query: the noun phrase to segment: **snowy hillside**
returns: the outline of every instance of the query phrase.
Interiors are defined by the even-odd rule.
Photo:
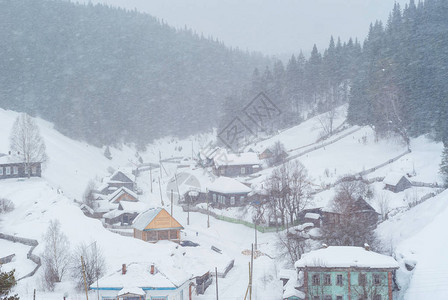
[[[138,262],[155,262],[165,268],[179,272],[202,272],[207,270],[224,269],[231,260],[235,260],[234,268],[219,283],[220,299],[241,299],[248,285],[247,264],[250,260],[247,251],[254,239],[254,229],[210,218],[210,228],[207,228],[207,216],[200,213],[190,213],[190,224],[187,226],[187,213],[174,201],[173,216],[185,227],[182,238],[198,243],[199,247],[182,248],[171,242],[147,243],[111,232],[98,221],[84,216],[74,199],[80,200],[88,181],[108,175],[107,168],[130,170],[137,160],[134,147],[124,146],[120,149],[111,148],[112,160],[103,157],[104,150],[66,137],[54,130],[50,123],[37,119],[43,137],[46,143],[49,160],[44,169],[42,178],[0,180],[0,198],[8,198],[16,205],[13,211],[0,216],[0,232],[38,240],[40,244],[33,252],[38,255],[44,250],[43,236],[51,220],[59,219],[63,231],[69,239],[71,251],[82,243],[91,244],[96,241],[104,252],[108,274],[119,269],[123,263]],[[378,231],[384,241],[392,241],[401,267],[397,277],[405,299],[419,299],[430,290],[435,300],[448,298],[448,293],[441,280],[427,281],[428,273],[437,274],[438,278],[444,278],[447,260],[443,256],[448,242],[436,230],[445,227],[448,214],[446,191],[410,209],[412,201],[435,190],[427,187],[416,187],[396,194],[383,191],[384,184],[379,181],[371,185],[376,194],[386,193],[394,213],[389,220],[380,224]],[[333,184],[342,175],[355,174],[384,163],[405,152],[406,147],[395,140],[376,139],[373,131],[367,127],[348,127],[324,141],[316,142],[320,135],[319,120],[315,117],[272,138],[249,146],[259,151],[270,146],[277,140],[283,142],[291,157],[303,163],[309,171],[316,189]],[[168,191],[175,180],[186,182],[196,179],[203,190],[208,181],[214,181],[204,170],[191,167],[179,168],[179,163],[166,162],[163,167],[141,173],[137,178],[137,183],[142,192],[139,199],[151,207],[157,207],[164,203],[165,209],[170,210]],[[437,171],[443,146],[424,137],[411,140],[411,151],[397,160],[366,175],[370,179],[384,176],[391,171],[414,174],[412,178],[425,183],[441,182]],[[265,254],[254,261],[254,299],[281,299],[282,289],[277,273],[286,263],[279,256],[280,249],[276,245],[277,237],[275,233],[258,233],[258,249]],[[140,154],[145,162],[158,162],[160,154],[162,159],[176,157],[176,161],[184,161],[213,140],[212,135],[202,135],[183,140],[168,138],[156,141]],[[31,299],[34,287],[44,299],[60,299],[67,293],[70,299],[83,299],[82,292],[74,290],[72,281],[68,275],[53,293],[41,291],[41,268],[33,277],[20,281],[16,289],[22,299]],[[17,269],[18,278],[29,272],[36,266],[26,258],[27,246],[0,240],[0,257],[15,253],[15,257],[11,263],[4,265],[3,270]],[[18,114],[11,111],[0,110],[0,126],[7,129],[0,132],[0,153],[8,151],[9,130]],[[313,204],[317,207],[325,206],[334,194],[334,189],[330,188],[316,194]],[[251,221],[251,213],[237,209],[219,210],[214,213]],[[259,187],[273,169],[267,168],[251,178],[243,179],[255,188]],[[210,299],[215,297],[213,285],[198,299]],[[414,271],[405,271],[404,262],[417,262]],[[342,107],[337,124],[342,124],[346,118]],[[211,250],[212,246],[223,250],[221,255]]]

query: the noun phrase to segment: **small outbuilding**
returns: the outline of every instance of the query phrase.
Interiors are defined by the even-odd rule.
[[[119,188],[114,192],[107,197],[107,201],[111,203],[118,203],[122,201],[135,202],[139,201],[138,200],[138,196],[136,193],[129,189],[123,186]]]
[[[236,154],[228,153],[214,158],[214,171],[217,176],[237,177],[238,176],[246,176],[261,170],[261,162],[258,157],[257,153],[247,152]]]
[[[386,186],[384,188],[393,192],[396,193],[400,192],[412,187],[412,185],[405,175],[401,174],[402,173],[391,172],[384,178],[383,182]]]
[[[135,219],[133,223],[134,234],[134,238],[135,238],[150,242],[156,242],[160,240],[170,240],[176,242],[180,242],[180,231],[185,228],[175,219],[163,208],[152,208],[138,215]]]
[[[117,224],[122,226],[132,224],[133,220],[137,217],[137,215],[147,209],[147,204],[140,202],[136,202],[122,201],[118,203],[118,208],[110,211],[104,214],[103,216],[105,223],[112,225]]]
[[[119,189],[117,188],[125,187],[130,190],[133,191],[135,190],[135,184],[130,175],[126,175],[124,172],[120,171],[115,171],[111,176],[107,183],[109,190],[113,190],[113,188]]]

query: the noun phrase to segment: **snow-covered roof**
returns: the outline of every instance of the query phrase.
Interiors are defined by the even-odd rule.
[[[320,217],[320,215],[316,213],[306,213],[305,216],[306,219],[311,219],[318,220]]]
[[[246,152],[244,153],[236,154],[230,153],[217,157],[214,158],[214,162],[217,167],[222,166],[246,165],[257,165],[261,164],[261,162],[258,157],[257,153],[250,152]]]
[[[118,204],[115,204],[110,202],[106,200],[97,200],[96,202],[95,200],[96,205],[95,209],[94,207],[95,212],[108,212],[114,209],[118,208]]]
[[[286,284],[283,288],[283,299],[287,299],[291,297],[296,297],[300,299],[305,299],[305,295],[302,291],[295,289],[300,286],[300,284],[297,279],[297,272],[294,270],[281,269],[279,276],[282,279],[288,279],[288,280]]]
[[[0,164],[12,164],[23,163],[24,161],[23,157],[16,155],[9,155],[1,153],[0,156]]]
[[[191,278],[191,274],[190,276],[178,270],[178,272],[170,272],[167,270],[160,270],[156,265],[154,274],[150,274],[151,267],[151,263],[131,263],[126,266],[126,273],[122,275],[122,269],[116,271],[99,279],[98,282],[98,288],[121,288],[125,291],[130,291],[136,288],[142,289],[149,288],[159,289],[162,288],[176,288]],[[91,285],[92,290],[97,288],[97,284],[95,283]]]
[[[247,193],[251,192],[251,188],[247,186],[235,179],[227,177],[223,176],[219,177],[213,182],[208,186],[208,190],[220,193],[236,194],[243,193]]]
[[[132,175],[122,170],[117,170],[110,176],[109,181],[110,182],[128,182],[133,183],[133,180],[131,179]],[[120,175],[125,177],[126,181],[118,180],[117,179]]]
[[[121,187],[119,188],[107,197],[107,200],[111,202],[113,202],[119,197],[123,194],[126,193],[137,199],[138,199],[138,195],[136,193],[125,187]]]
[[[136,217],[133,222],[133,228],[135,228],[139,230],[144,230],[149,223],[159,214],[162,209],[163,208],[151,208],[144,212],[143,212]]]
[[[128,294],[137,295],[143,296],[147,294],[141,288],[137,287],[133,286],[135,287],[125,287],[118,292],[117,296],[123,296]]]
[[[394,186],[398,184],[398,183],[404,175],[401,173],[395,172],[391,172],[387,174],[383,181],[385,184]]]
[[[295,268],[314,267],[333,268],[337,267],[346,268],[350,267],[367,268],[400,268],[396,260],[391,257],[367,250],[363,247],[343,246],[330,246],[330,247],[312,251],[303,255],[302,258],[295,263]]]
[[[139,213],[144,211],[148,209],[148,205],[146,203],[140,202],[121,201],[119,205],[120,207],[121,205],[122,210],[126,212],[135,213],[133,212]]]

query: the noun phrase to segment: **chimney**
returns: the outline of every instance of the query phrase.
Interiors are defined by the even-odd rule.
[[[127,270],[126,269],[126,264],[122,264],[122,275],[125,275]]]
[[[366,243],[364,245],[365,250],[370,251],[370,245]]]
[[[155,272],[155,268],[154,264],[151,264],[150,273],[151,274],[153,275]]]

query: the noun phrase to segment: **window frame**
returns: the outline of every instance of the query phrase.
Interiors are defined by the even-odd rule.
[[[312,277],[312,285],[315,286],[319,286],[320,284],[320,275],[318,274],[313,274]]]
[[[3,170],[3,166],[0,166],[0,176],[3,176],[4,174]]]
[[[376,285],[381,285],[382,282],[380,274],[373,274],[373,284]]]
[[[230,199],[230,205],[235,205],[236,201],[235,196],[231,196]]]
[[[343,286],[343,275],[341,274],[337,274],[336,277],[336,285],[341,286]]]
[[[13,175],[18,175],[19,174],[19,170],[18,166],[13,166]]]
[[[358,285],[360,286],[364,286],[366,285],[367,277],[366,279],[366,274],[364,273],[359,273],[358,276]]]
[[[9,166],[5,167],[5,175],[11,175],[11,168],[12,167]]]
[[[323,282],[324,280],[324,285],[328,286],[331,285],[331,274],[324,274],[323,279],[324,279]]]

